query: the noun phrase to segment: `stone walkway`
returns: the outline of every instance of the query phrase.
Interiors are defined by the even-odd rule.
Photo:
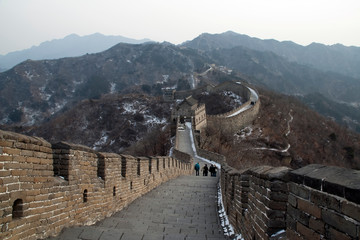
[[[126,208],[110,217],[103,220],[92,226],[74,227],[65,229],[58,237],[48,239],[56,240],[82,239],[91,240],[179,240],[188,240],[192,239],[201,240],[206,239],[211,240],[226,239],[222,232],[217,212],[217,190],[216,186],[218,179],[217,177],[190,176],[183,176],[163,184],[132,203]]]
[[[217,204],[217,189],[218,177],[202,176],[195,176],[195,172],[193,176],[182,176],[178,178],[167,182],[159,186],[133,202],[126,208],[110,217],[91,226],[76,227],[64,229],[60,235],[49,240],[70,240],[74,239],[91,240],[197,240],[214,240],[227,239],[223,234],[218,215]],[[186,152],[194,156],[191,145],[190,134],[190,128],[178,133],[180,138],[179,150]],[[194,161],[199,162],[201,167],[206,163],[195,158]]]

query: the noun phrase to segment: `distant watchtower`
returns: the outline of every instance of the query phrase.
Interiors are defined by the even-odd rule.
[[[165,102],[170,102],[174,101],[174,97],[175,93],[176,90],[172,88],[164,88],[163,91],[163,98]]]
[[[172,110],[171,118],[173,122],[176,122],[176,119],[179,117],[185,121],[191,121],[191,119],[193,119],[194,129],[199,131],[203,128],[206,127],[207,122],[206,119],[206,115],[205,104],[199,104],[198,101],[191,96],[190,96],[186,98]]]

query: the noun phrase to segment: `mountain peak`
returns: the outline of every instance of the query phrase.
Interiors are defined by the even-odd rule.
[[[71,34],[66,36],[62,39],[73,39],[81,37],[80,36],[74,33]],[[54,39],[57,40],[62,40],[60,39]]]
[[[243,35],[238,33],[237,33],[233,31],[230,30],[225,32],[222,34],[232,36]]]

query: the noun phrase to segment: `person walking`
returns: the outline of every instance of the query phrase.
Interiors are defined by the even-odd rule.
[[[212,176],[216,177],[217,169],[216,165],[214,163],[213,168],[213,175]]]
[[[210,171],[211,176],[214,176],[214,167],[212,163],[209,168],[209,173]]]
[[[196,172],[196,176],[200,176],[199,175],[200,166],[199,163],[196,163],[194,167],[194,168]]]
[[[208,176],[208,167],[206,163],[205,166],[203,168],[203,176]]]

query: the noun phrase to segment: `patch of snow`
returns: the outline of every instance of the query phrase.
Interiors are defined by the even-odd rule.
[[[6,124],[10,122],[9,116],[7,116],[9,115],[5,116],[0,120],[0,124]]]
[[[256,91],[249,87],[247,88],[250,90],[251,94],[250,100],[255,102],[258,101],[259,97]]]
[[[173,152],[175,140],[175,136],[170,138],[171,146],[172,146],[169,151],[169,156],[173,156]]]
[[[73,94],[76,90],[76,87],[84,82],[85,81],[82,80],[78,81],[73,81],[73,87],[72,87],[71,91]]]
[[[145,120],[145,124],[148,125],[152,126],[156,125],[160,125],[168,123],[166,122],[168,121],[164,118],[161,119],[154,116],[148,115],[144,115]]]
[[[110,92],[111,94],[115,93],[116,89],[116,83],[110,83]]]
[[[271,235],[271,237],[275,237],[281,234],[287,232],[284,230],[285,229],[281,230]]]
[[[33,80],[31,79],[35,76],[34,75],[30,73],[32,72],[25,71],[25,77],[29,79],[31,81]]]
[[[222,95],[227,96],[234,100],[234,102],[239,104],[239,105],[243,104],[243,100],[241,96],[238,95],[231,91],[224,91],[223,90]]]
[[[167,82],[169,78],[169,75],[162,75],[164,83],[165,82]]]
[[[284,149],[268,148],[263,147],[259,148],[251,148],[254,150],[265,150],[277,152],[282,152],[282,153],[286,152],[290,149],[291,145],[289,143],[288,146]]]
[[[284,135],[287,137],[291,132],[290,124],[293,120],[293,116],[291,114],[292,109],[291,111],[290,109],[289,116],[290,114],[290,119],[287,124],[288,126],[288,132]]]
[[[63,100],[56,103],[55,102],[55,106],[49,110],[51,114],[53,114],[61,110],[67,103],[67,102],[64,98]]]
[[[47,87],[43,86],[39,88],[39,94],[41,99],[45,101],[48,101],[51,97],[52,95],[45,92],[45,88]]]
[[[26,118],[26,123],[23,125],[28,126],[34,125],[37,121],[37,119],[41,119],[42,113],[40,111],[36,111],[32,109],[25,107],[23,108],[23,112]]]
[[[195,89],[196,85],[196,82],[193,75],[190,76],[190,81],[191,89]]]
[[[130,114],[128,113],[133,114],[134,114],[138,112],[137,108],[134,106],[138,104],[138,103],[139,102],[135,101],[131,103],[123,103],[123,108],[125,113]]]
[[[232,114],[227,116],[227,118],[233,117],[251,108],[253,106],[250,104],[240,109]]]
[[[108,141],[108,137],[106,133],[106,131],[102,131],[100,139],[96,142],[95,142],[93,146],[95,147],[92,147],[96,150],[103,145]]]
[[[244,139],[252,134],[253,130],[254,129],[250,126],[248,126],[242,129],[241,130],[239,133],[236,133],[235,132],[234,137],[236,137],[238,141],[240,139],[238,138]]]

